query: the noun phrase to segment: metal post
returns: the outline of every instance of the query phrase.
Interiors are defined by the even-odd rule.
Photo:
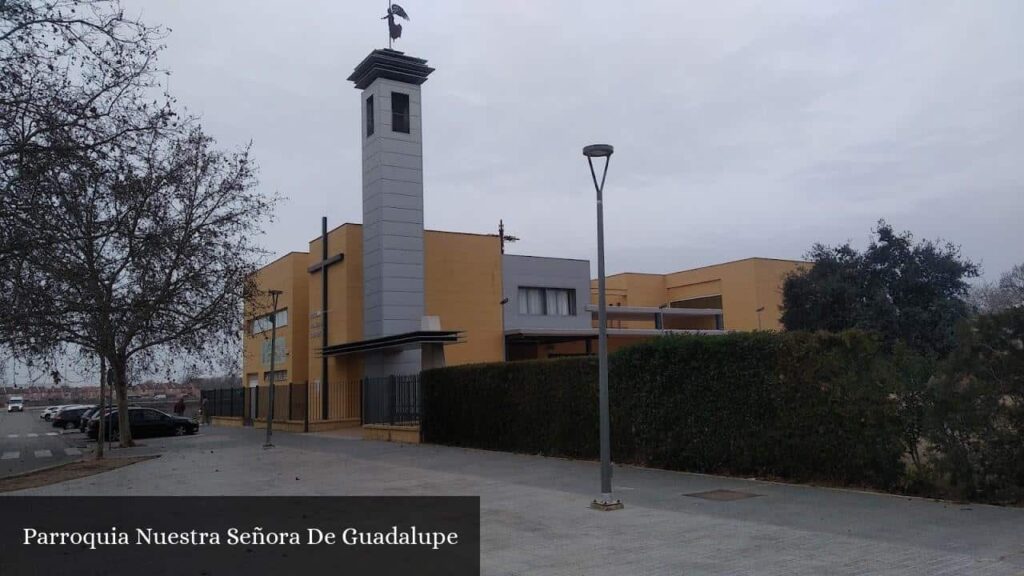
[[[106,373],[107,389],[107,404],[105,412],[112,413],[113,397],[113,385],[114,379],[112,376],[113,368],[109,368]],[[110,451],[112,443],[109,432],[107,435],[107,450]]]
[[[328,347],[328,307],[329,303],[328,280],[328,241],[327,218],[322,216],[322,234],[321,238],[322,250],[322,256],[320,273],[321,277],[322,304],[321,309],[321,337],[322,349]],[[329,391],[328,358],[326,354],[321,353],[321,420],[329,420]]]
[[[309,431],[309,400],[310,388],[308,380],[304,382],[304,393],[305,397],[303,403],[304,424],[303,428],[303,432],[308,433]]]
[[[606,145],[596,145],[584,148],[584,153],[587,157],[597,196],[598,281],[599,333],[598,353],[599,371],[600,456],[601,460],[601,496],[593,501],[592,507],[603,510],[612,510],[622,508],[622,503],[613,497],[611,479],[612,474],[610,448],[610,424],[608,383],[607,320],[605,280],[604,233],[603,210],[603,189],[613,147]],[[600,184],[597,179],[593,164],[593,157],[605,157],[605,164]]]
[[[104,427],[105,416],[106,366],[105,358],[101,354],[100,361],[100,386],[99,409],[99,414],[96,456],[98,460],[104,457],[104,440],[105,426]]]
[[[278,299],[282,292],[279,290],[269,290],[273,303],[273,310],[271,316],[271,342],[270,353],[271,357],[270,362],[270,373],[269,380],[267,420],[265,448],[269,448],[273,447],[272,441],[272,424],[274,415],[275,369],[276,345],[276,316],[278,305]]]

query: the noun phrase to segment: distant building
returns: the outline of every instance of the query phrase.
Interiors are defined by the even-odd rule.
[[[63,386],[59,387],[30,385],[15,387],[10,386],[0,387],[0,403],[6,403],[7,398],[14,395],[22,396],[27,405],[55,404],[71,404],[96,402],[99,398],[99,386]],[[198,388],[189,383],[183,384],[171,382],[156,383],[152,382],[144,382],[129,387],[129,397],[137,399],[151,399],[158,395],[163,395],[168,398],[177,398],[182,396],[193,397],[199,397]]]

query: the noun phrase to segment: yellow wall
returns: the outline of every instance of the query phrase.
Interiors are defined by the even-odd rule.
[[[425,234],[425,314],[440,317],[442,330],[463,330],[466,342],[445,346],[445,361],[449,365],[503,360],[502,285],[500,244],[497,236],[456,233],[427,230]]]
[[[256,281],[262,291],[281,290],[277,308],[288,310],[288,325],[277,328],[277,337],[283,339],[286,355],[283,362],[275,364],[275,370],[287,370],[286,382],[301,382],[307,379],[307,366],[308,344],[306,336],[308,332],[308,298],[306,265],[308,254],[301,252],[291,252],[269,264],[257,272]],[[261,346],[270,339],[271,331],[266,331],[253,336],[249,328],[249,319],[271,312],[272,305],[268,294],[263,294],[255,305],[247,306],[245,312],[246,323],[244,339],[243,382],[247,386],[249,374],[258,374],[262,386],[271,367],[261,365]]]
[[[465,342],[445,347],[446,362],[450,365],[503,360],[504,354],[502,315],[502,277],[500,245],[497,236],[433,231],[424,232],[425,267],[425,314],[440,317],[442,329],[463,331]],[[785,275],[806,263],[792,261],[755,258],[662,275],[626,273],[607,278],[608,303],[612,306],[657,307],[677,300],[721,295],[726,330],[752,330],[758,328],[757,308],[764,306],[760,323],[763,329],[780,329],[781,284]],[[259,270],[255,279],[262,290],[283,290],[278,307],[289,311],[288,325],[278,329],[278,336],[284,339],[287,355],[277,370],[287,370],[287,382],[309,382],[310,421],[321,421],[322,378],[319,329],[321,301],[321,272],[309,273],[307,267],[321,260],[321,238],[309,242],[309,252],[291,252]],[[330,298],[326,321],[331,345],[361,340],[363,333],[362,225],[343,224],[328,233],[329,257],[343,252],[345,260],[328,267]],[[329,401],[328,421],[359,423],[359,380],[363,374],[360,356],[328,357]],[[262,386],[270,367],[260,365],[260,350],[269,333],[251,336],[247,328],[244,341],[243,382],[247,383],[249,374],[258,374]],[[537,346],[536,356],[585,353],[584,342]],[[666,328],[713,329],[713,319],[679,318],[667,320]],[[612,328],[653,328],[653,322],[611,320]],[[267,296],[262,307],[246,307],[247,320],[270,311]],[[636,342],[635,338],[616,338],[609,346],[614,349]],[[592,283],[592,299],[596,302],[596,281]]]
[[[465,342],[445,347],[446,362],[450,365],[477,362],[501,361],[503,357],[503,339],[501,309],[501,256],[497,236],[427,231],[424,237],[425,263],[425,314],[440,317],[442,330],[463,330]],[[288,358],[281,370],[287,368],[289,381],[309,381],[310,421],[322,420],[322,361],[318,351],[323,343],[317,323],[321,323],[321,272],[308,273],[308,267],[320,261],[322,256],[321,238],[310,240],[308,253],[291,253],[260,270],[256,280],[263,289],[281,289],[280,307],[289,307],[289,325],[278,332],[287,338]],[[344,253],[344,260],[328,267],[329,301],[326,317],[330,345],[360,340],[363,336],[363,316],[362,225],[345,224],[328,232],[328,256]],[[359,355],[328,357],[329,405],[328,420],[345,421],[359,419],[359,380],[364,372]],[[255,370],[260,357],[260,336],[246,339],[246,357],[243,378]],[[265,370],[259,371],[262,382]]]
[[[362,305],[363,299],[362,272],[362,225],[346,223],[328,232],[328,257],[344,253],[344,260],[328,267],[329,300],[326,321],[329,345],[361,340],[362,336]],[[358,356],[337,356],[328,358],[329,406],[328,420],[357,420],[359,416],[359,380],[362,376],[362,362]],[[311,420],[319,420],[322,416],[321,399],[322,361],[318,351],[323,342],[318,329],[314,328],[309,337],[308,371],[310,384]],[[322,308],[321,271],[309,275],[308,296],[311,314],[318,314]],[[309,242],[309,266],[319,262],[322,257],[322,240],[318,237]]]
[[[783,328],[779,322],[782,300],[781,287],[785,275],[807,264],[799,261],[758,258],[747,259],[662,275],[630,273],[617,274],[606,278],[606,294],[609,305],[656,307],[680,300],[717,295],[721,295],[725,330],[758,330],[758,308],[765,307],[761,314],[761,329],[776,330]],[[672,319],[665,328],[708,329],[714,328],[713,318],[703,319]],[[612,320],[611,327],[634,328],[651,328],[650,323]],[[592,280],[592,302],[597,303],[597,282]]]

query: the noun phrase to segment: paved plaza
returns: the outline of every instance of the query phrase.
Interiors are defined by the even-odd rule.
[[[599,512],[587,508],[599,483],[597,463],[426,445],[419,446],[365,441],[348,434],[275,434],[275,449],[262,450],[262,430],[205,427],[199,436],[148,440],[132,453],[160,452],[162,457],[99,475],[40,488],[21,493],[60,495],[481,495],[483,573],[499,575],[537,574],[582,575],[670,574],[701,575],[821,575],[886,574],[916,575],[969,574],[1024,575],[1024,509],[942,502],[880,494],[624,467],[615,468],[614,488],[627,504],[623,511]]]

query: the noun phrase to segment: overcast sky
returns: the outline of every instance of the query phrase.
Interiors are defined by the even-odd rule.
[[[879,217],[920,237],[954,240],[991,280],[1024,258],[1024,1],[740,1],[696,2],[399,0],[411,17],[396,48],[426,59],[437,70],[423,87],[426,226],[435,229],[494,234],[499,218],[520,240],[510,252],[590,259],[596,275],[594,192],[580,147],[595,141],[616,146],[605,194],[608,271],[666,272],[752,256],[798,258],[815,242],[864,244]],[[263,241],[276,255],[306,248],[325,214],[332,225],[361,221],[359,94],[345,79],[371,49],[386,47],[385,1],[124,0],[127,12],[172,29],[161,64],[171,71],[170,89],[226,148],[252,141],[264,189],[288,196]]]
[[[594,192],[580,148],[585,144],[605,141],[616,146],[606,190],[608,271],[665,272],[751,256],[798,258],[815,242],[864,244],[879,217],[920,237],[952,239],[993,278],[1024,258],[1024,97],[1024,2],[852,1],[590,2],[403,0],[411,19],[396,47],[438,69],[423,87],[425,220],[427,228],[493,234],[500,218],[520,240],[510,251],[523,254],[588,258],[596,271]],[[324,214],[332,225],[361,221],[359,94],[345,78],[370,50],[386,46],[385,1],[124,0],[129,12],[172,28],[161,63],[172,72],[170,89],[225,147],[252,141],[264,188],[287,196],[264,241],[276,254],[306,249]]]

